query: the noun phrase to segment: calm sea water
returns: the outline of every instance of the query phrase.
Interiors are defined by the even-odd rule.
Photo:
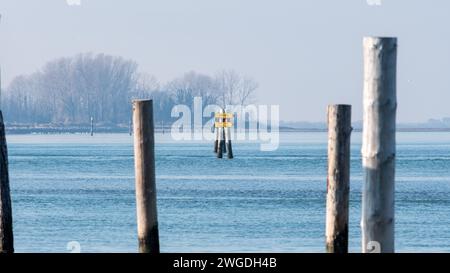
[[[326,133],[283,133],[279,150],[272,152],[260,152],[258,144],[235,143],[234,148],[235,160],[219,160],[213,155],[211,143],[172,143],[167,135],[158,135],[156,148],[158,203],[161,248],[163,252],[324,252],[326,177]],[[80,242],[82,252],[135,252],[137,248],[132,138],[125,134],[105,134],[92,137],[85,135],[7,135],[9,153],[16,250],[20,252],[67,252],[68,241]],[[401,252],[450,252],[450,133],[398,133],[396,188],[396,249]],[[362,170],[360,152],[361,134],[355,132],[352,137],[350,225],[350,251],[360,252],[360,215]]]

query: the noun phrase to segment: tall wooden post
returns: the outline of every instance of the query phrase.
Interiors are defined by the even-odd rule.
[[[133,132],[132,120],[130,120],[129,123],[129,135],[132,136]]]
[[[375,251],[385,253],[394,252],[394,193],[396,140],[395,136],[396,130],[396,111],[397,107],[396,94],[396,72],[397,38],[389,38],[367,37],[364,41],[364,60],[363,131],[362,153],[364,173],[361,229],[362,227],[362,252],[366,253]]]
[[[218,151],[219,139],[219,135],[220,131],[219,128],[215,127],[214,130],[215,130],[214,134],[215,133],[214,150],[214,153],[217,153]]]
[[[157,216],[157,209],[155,167],[154,144],[154,131],[153,108],[153,100],[134,100],[133,105],[134,145],[135,165],[136,199],[137,211],[137,220],[139,247],[139,252],[144,253],[159,253],[160,249],[159,244],[159,236]]]
[[[351,124],[351,105],[330,105],[328,108],[328,165],[327,188],[326,233],[326,249],[328,253],[348,253],[348,230],[349,208],[349,199],[350,157],[350,138],[352,129]]]
[[[228,125],[227,127],[224,127],[225,133],[225,137],[226,147],[227,155],[228,159],[233,159],[233,153],[231,139],[231,129]]]
[[[227,153],[226,136],[226,129],[225,124],[227,120],[224,116],[221,120],[221,121],[223,125],[221,133],[222,133],[222,137],[221,139],[222,141],[220,145],[222,145],[222,149],[223,153]],[[223,108],[221,111],[222,115],[225,115],[226,113],[226,112]]]
[[[225,132],[223,126],[216,128],[218,130],[217,141],[217,158],[223,158],[223,153],[225,153]],[[222,108],[219,112],[220,114],[224,114],[225,113],[223,109]],[[223,123],[223,118],[220,118],[218,119],[220,123]]]
[[[8,164],[8,160],[7,145],[5,135],[5,128],[4,126],[2,113],[0,110],[0,253],[13,253],[14,251],[13,228],[12,211],[9,182]]]
[[[91,120],[90,118],[91,124],[91,128],[90,133],[92,137],[94,134],[94,119],[91,115]]]

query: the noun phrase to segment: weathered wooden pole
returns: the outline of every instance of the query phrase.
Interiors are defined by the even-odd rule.
[[[218,127],[216,126],[214,126],[215,135],[214,148],[214,153],[217,153],[218,152],[219,138],[220,131]],[[217,120],[216,118],[215,121]]]
[[[129,135],[132,136],[133,132],[132,120],[130,120],[129,123]]]
[[[222,143],[221,141],[222,149],[223,153],[227,153],[226,138],[226,126],[225,126],[227,119],[225,118],[226,112],[224,109],[221,112],[223,116],[223,119],[222,117],[221,121],[223,125],[222,130],[222,139],[221,137]]]
[[[224,127],[222,126],[217,127],[219,128],[215,128],[218,130],[217,141],[217,158],[223,158],[223,153],[225,153],[225,140]],[[219,117],[221,118],[218,118],[219,122],[218,123],[223,125],[223,118]],[[222,115],[224,114],[224,110],[222,109],[219,111],[220,115]]]
[[[8,158],[7,145],[5,135],[5,128],[4,126],[2,113],[0,110],[0,253],[13,253],[14,251],[13,228],[12,211],[9,182],[8,163]]]
[[[328,108],[328,165],[327,188],[326,228],[326,249],[328,253],[348,253],[348,232],[349,210],[349,191],[350,185],[349,181],[350,175],[350,141],[352,128],[351,125],[351,105],[330,105]]]
[[[91,120],[91,128],[90,133],[92,137],[94,133],[94,119],[91,115],[90,122]]]
[[[362,227],[362,253],[375,252],[389,253],[394,252],[394,195],[396,139],[396,111],[397,107],[396,92],[396,78],[397,38],[390,38],[366,37],[364,41],[364,72],[363,117],[363,132],[362,155],[364,172],[361,229]]]
[[[233,114],[231,113],[227,113],[225,110],[224,115],[225,118],[223,119],[224,127],[224,131],[225,143],[227,154],[228,159],[233,159],[233,154],[231,138],[231,128],[232,124],[231,120],[233,116]]]
[[[231,139],[231,128],[227,126],[228,127],[224,127],[225,133],[225,138],[227,154],[228,159],[233,159],[234,156],[233,155]]]
[[[217,158],[223,158],[224,148],[224,142],[223,127],[219,127],[218,129],[217,127],[218,132],[217,141],[218,145],[217,146]]]
[[[139,252],[144,253],[159,253],[160,249],[159,244],[159,236],[157,216],[156,182],[155,173],[154,138],[153,100],[134,100],[133,105],[134,151],[135,159],[135,176],[136,192],[137,220],[139,247]]]

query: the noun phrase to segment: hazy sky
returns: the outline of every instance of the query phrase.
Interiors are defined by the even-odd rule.
[[[259,82],[258,103],[279,104],[282,120],[324,121],[326,114],[326,105],[330,103],[348,103],[353,105],[353,120],[362,120],[362,36],[397,36],[399,40],[398,84],[399,122],[423,121],[429,118],[450,117],[450,0],[382,0],[382,6],[369,6],[366,0],[161,0],[81,0],[81,6],[68,6],[65,0],[0,0],[2,19],[0,26],[0,57],[4,87],[14,76],[35,71],[49,60],[82,52],[104,53],[123,56],[138,61],[141,70],[153,74],[162,82],[169,80],[191,70],[211,74],[221,69],[232,69],[252,77]]]

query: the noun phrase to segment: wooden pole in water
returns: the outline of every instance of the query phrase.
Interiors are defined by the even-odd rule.
[[[130,120],[129,123],[129,135],[132,136],[133,128],[132,124],[132,120]]]
[[[226,145],[227,155],[228,159],[233,159],[234,156],[233,155],[231,139],[231,128],[227,127],[225,129],[224,127],[225,133],[225,137]]]
[[[217,158],[223,158],[223,153],[225,153],[225,137],[224,130],[223,126],[221,126],[217,128],[218,132],[217,139],[218,146],[217,144]],[[224,110],[222,108],[219,112],[220,114],[224,114]],[[219,123],[221,123],[223,122],[223,118],[219,118]]]
[[[157,216],[156,184],[155,171],[154,142],[153,100],[134,100],[133,105],[134,151],[135,159],[135,172],[137,215],[138,236],[139,244],[139,252],[144,253],[159,253],[160,249],[159,244],[159,236]]]
[[[349,198],[350,156],[350,138],[352,129],[351,124],[351,105],[330,105],[328,108],[328,166],[327,189],[326,229],[326,249],[328,253],[348,253],[348,232],[349,210]]]
[[[8,160],[7,145],[5,135],[5,128],[4,126],[2,113],[0,110],[0,253],[13,253],[14,251],[13,228],[12,211],[9,182],[8,164]]]
[[[228,125],[226,126],[225,126],[227,123],[232,124],[231,119],[232,118],[225,118],[224,121],[225,138],[225,139],[227,154],[228,159],[233,159],[233,155],[231,139],[231,129]],[[230,122],[227,121],[230,120]]]
[[[214,153],[218,153],[219,140],[220,128],[219,128],[214,125],[215,136],[214,147]],[[215,118],[215,123],[218,119]]]
[[[91,115],[91,120],[90,118],[91,124],[91,132],[90,133],[92,137],[94,133],[94,119]]]
[[[217,146],[217,158],[223,158],[224,148],[223,132],[224,127],[220,127],[216,129],[218,130],[217,141],[218,145]]]
[[[222,145],[222,147],[223,153],[227,153],[226,138],[226,129],[225,125],[227,120],[226,118],[222,118],[221,121],[223,125],[221,132],[222,132],[222,136],[221,140],[222,140],[220,145]],[[223,108],[221,112],[224,116],[226,113],[226,112]]]
[[[390,38],[366,37],[364,41],[364,59],[363,132],[362,155],[364,172],[361,229],[362,227],[362,253],[375,252],[390,253],[394,252],[394,215],[395,163],[396,141],[395,137],[396,129],[396,111],[397,107],[396,92],[396,74],[397,38]]]

